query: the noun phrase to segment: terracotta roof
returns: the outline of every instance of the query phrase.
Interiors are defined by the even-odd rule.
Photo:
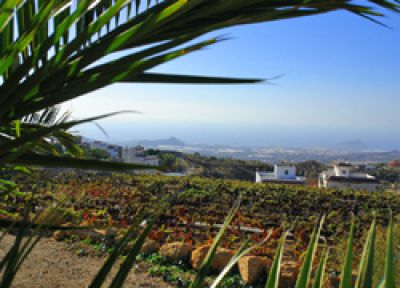
[[[330,176],[326,179],[330,181],[341,182],[360,183],[381,183],[375,178],[370,178],[352,177],[334,176]]]

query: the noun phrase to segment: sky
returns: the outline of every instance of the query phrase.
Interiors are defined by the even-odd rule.
[[[380,20],[391,28],[386,28],[346,12],[334,12],[322,15],[232,28],[219,31],[206,36],[224,35],[231,39],[158,67],[154,71],[167,73],[258,78],[267,79],[265,83],[246,85],[182,85],[160,84],[117,84],[83,96],[64,105],[66,109],[71,110],[74,118],[81,118],[119,110],[134,110],[140,112],[126,114],[99,121],[100,125],[107,131],[108,138],[93,124],[79,126],[74,129],[85,136],[111,142],[138,139],[156,139],[175,136],[188,143],[244,145],[249,146],[288,146],[293,147],[334,145],[341,142],[356,139],[362,140],[368,147],[392,150],[400,148],[400,98],[398,94],[400,90],[400,15],[389,14]]]

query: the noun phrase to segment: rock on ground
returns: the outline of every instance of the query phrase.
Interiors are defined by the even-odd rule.
[[[230,250],[222,248],[218,249],[212,262],[211,267],[214,270],[218,271],[222,271],[224,268],[228,263],[234,254],[234,252]],[[192,267],[197,270],[201,267],[201,265],[207,254],[211,246],[212,245],[202,245],[197,248],[192,252],[191,263]]]
[[[145,241],[141,248],[140,252],[146,255],[149,255],[158,252],[160,248],[160,244],[157,241],[149,239]]]
[[[164,257],[168,260],[174,262],[181,262],[179,261],[185,262],[190,258],[190,254],[192,251],[192,247],[190,244],[179,242],[175,242],[171,243],[167,243],[161,246],[160,251],[159,249],[159,254]]]
[[[238,262],[239,271],[241,276],[243,280],[246,284],[253,284],[261,278],[266,278],[267,272],[271,265],[271,261],[264,257],[256,256],[243,256]]]

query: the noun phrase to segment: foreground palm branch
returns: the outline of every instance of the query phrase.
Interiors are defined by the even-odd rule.
[[[167,0],[163,1],[95,0],[1,0],[0,8],[0,126],[3,130],[0,139],[0,163],[11,163],[24,156],[21,150],[32,152],[32,143],[63,128],[66,129],[79,123],[53,129],[30,129],[25,126],[23,133],[31,136],[25,141],[18,140],[9,130],[18,121],[42,110],[114,83],[178,83],[213,84],[255,83],[258,79],[238,79],[184,75],[161,74],[149,72],[154,67],[223,40],[224,38],[213,38],[195,41],[199,36],[218,29],[239,25],[315,15],[341,9],[376,21],[376,16],[381,16],[374,9],[348,0],[295,0],[285,1],[263,0],[212,0]],[[398,7],[393,1],[379,0],[370,0],[371,4],[398,12]],[[104,60],[99,64],[98,60],[112,55]],[[26,156],[25,163],[29,162]]]

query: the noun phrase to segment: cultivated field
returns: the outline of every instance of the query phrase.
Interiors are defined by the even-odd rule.
[[[257,184],[241,181],[213,180],[202,178],[180,178],[144,175],[136,176],[125,174],[102,174],[67,172],[48,170],[38,170],[28,177],[23,175],[14,175],[10,178],[20,184],[22,194],[8,198],[8,204],[1,208],[6,217],[18,217],[22,212],[26,197],[33,197],[32,218],[38,222],[50,211],[49,207],[57,207],[57,223],[63,225],[78,225],[95,226],[88,233],[67,233],[58,238],[70,241],[83,241],[105,251],[112,248],[112,241],[105,243],[101,235],[107,235],[106,228],[112,227],[117,239],[135,222],[137,213],[154,214],[161,201],[169,202],[168,208],[163,212],[151,231],[148,238],[162,245],[169,243],[185,243],[194,248],[211,243],[235,201],[240,197],[241,201],[240,208],[224,236],[221,247],[234,252],[248,238],[252,244],[260,242],[272,231],[271,238],[264,244],[249,253],[255,256],[261,256],[272,262],[280,238],[284,230],[290,231],[286,244],[282,271],[294,279],[300,267],[313,229],[321,216],[325,214],[325,223],[322,230],[321,246],[330,246],[331,252],[328,267],[332,275],[338,274],[344,253],[344,244],[352,217],[357,223],[355,249],[355,257],[360,258],[363,240],[375,213],[378,225],[378,235],[384,235],[383,229],[387,224],[390,209],[395,216],[400,210],[400,196],[392,193],[371,193],[360,191],[343,191],[294,186]],[[377,268],[376,282],[379,277],[378,273],[383,269]],[[383,257],[384,250],[375,257]]]

